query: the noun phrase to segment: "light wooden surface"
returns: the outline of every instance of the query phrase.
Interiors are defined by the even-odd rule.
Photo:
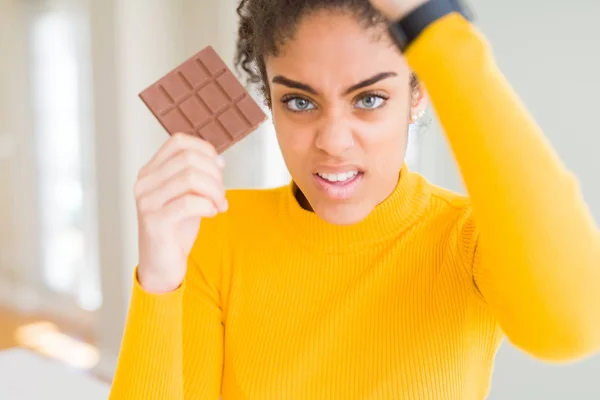
[[[50,316],[40,314],[32,313],[25,314],[5,307],[0,306],[0,350],[20,346],[15,337],[15,333],[18,328],[27,324],[42,321],[49,321],[57,325],[62,332],[80,340],[93,345],[95,341],[92,334],[66,321],[63,321]]]
[[[0,306],[0,351],[21,347],[35,351],[35,349],[29,347],[26,343],[20,342],[17,337],[17,333],[19,329],[32,324],[41,323],[48,323],[52,324],[62,333],[81,342],[94,346],[95,340],[92,334],[79,326],[75,325],[71,322],[65,321],[48,315],[44,315],[40,313],[27,313],[19,312],[14,309]],[[112,375],[104,372],[96,367],[84,371],[93,375],[101,381],[107,383],[111,382]],[[47,356],[49,354],[41,352],[40,354]],[[1,396],[0,400],[4,400]],[[111,374],[113,369],[110,369]]]

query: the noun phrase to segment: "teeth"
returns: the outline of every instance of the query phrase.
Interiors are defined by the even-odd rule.
[[[358,171],[350,171],[342,173],[334,174],[322,173],[318,173],[319,176],[324,179],[331,182],[342,182],[347,181],[355,177],[358,173]]]

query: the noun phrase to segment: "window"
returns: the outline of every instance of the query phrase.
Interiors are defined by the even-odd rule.
[[[72,9],[67,5],[45,5],[33,13],[30,35],[32,87],[37,165],[38,197],[41,219],[42,275],[44,284],[51,292],[71,299],[83,310],[96,310],[101,306],[102,300],[95,247],[94,232],[92,163],[84,151],[89,140],[91,122],[87,116],[87,100],[91,95],[87,89],[86,75],[84,20],[76,9]]]

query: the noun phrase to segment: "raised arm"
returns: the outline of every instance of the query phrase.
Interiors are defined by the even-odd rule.
[[[198,244],[188,262],[188,268],[184,282],[177,290],[162,294],[148,293],[135,278],[128,317],[110,397],[111,400],[144,400],[149,399],[168,400],[185,400],[192,399],[217,400],[220,395],[223,360],[223,331],[221,299],[219,287],[221,266],[220,254],[215,251],[215,230],[205,221],[201,231],[207,232],[199,236]],[[203,254],[201,267],[195,260],[194,254]]]
[[[582,197],[576,180],[559,159],[540,129],[497,67],[487,42],[475,28],[458,14],[450,14],[429,26],[409,48],[406,54],[408,62],[426,87],[456,159],[467,190],[472,200],[474,227],[465,230],[465,248],[476,286],[497,317],[509,340],[528,353],[547,360],[566,360],[588,355],[600,349],[600,234]]]
[[[139,232],[139,263],[134,280],[131,302],[110,399],[115,400],[155,399],[159,400],[218,399],[220,395],[223,355],[223,329],[221,295],[220,289],[225,243],[225,214],[215,215],[218,209],[225,210],[223,185],[215,151],[208,143],[186,135],[176,135],[169,139],[153,158],[140,172],[136,186]]]

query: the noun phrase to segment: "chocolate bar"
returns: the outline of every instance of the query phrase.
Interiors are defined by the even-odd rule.
[[[195,135],[209,142],[221,153],[247,136],[266,120],[266,115],[212,47],[208,46],[194,55],[139,94],[139,96],[161,124],[170,135],[179,132]]]

